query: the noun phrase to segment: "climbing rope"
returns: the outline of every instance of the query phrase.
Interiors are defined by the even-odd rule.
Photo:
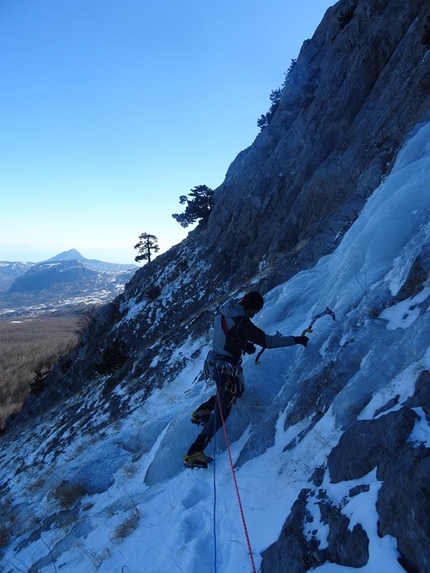
[[[217,569],[217,540],[216,517],[217,498],[216,479],[216,417],[217,416],[213,415],[214,423],[214,435],[213,442],[214,440],[213,455],[213,487],[214,491],[213,504],[213,533],[214,545],[214,573],[216,573]]]
[[[246,540],[248,548],[248,552],[252,568],[252,573],[257,573],[256,567],[254,562],[252,550],[246,522],[242,504],[235,471],[232,457],[227,433],[223,412],[222,411],[219,394],[217,391],[218,405],[220,414],[222,422],[225,440],[231,468],[234,483],[240,512],[241,516]],[[216,493],[215,480],[215,464],[214,467],[214,487]],[[215,463],[215,454],[214,456],[214,465]],[[214,414],[214,419],[216,417]]]

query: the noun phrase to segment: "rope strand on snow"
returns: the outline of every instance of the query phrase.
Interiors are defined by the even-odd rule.
[[[252,551],[249,535],[242,504],[236,476],[232,457],[229,442],[224,418],[223,414],[219,394],[217,390],[218,405],[223,427],[225,440],[229,458],[235,489],[244,530],[246,541],[247,543],[249,556],[252,568],[252,573],[257,573]]]
[[[217,541],[216,518],[217,495],[216,484],[216,415],[213,416],[214,422],[214,437],[213,460],[213,486],[214,490],[213,525],[214,551],[214,573],[216,573],[217,569]]]

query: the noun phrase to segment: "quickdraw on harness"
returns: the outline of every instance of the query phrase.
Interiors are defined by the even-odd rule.
[[[335,315],[333,311],[329,308],[327,307],[325,310],[312,317],[311,321],[308,327],[302,332],[301,336],[304,336],[313,332],[313,326],[316,321],[320,318],[326,315],[330,315],[334,321],[335,319]],[[255,360],[255,364],[259,364],[260,362],[260,358],[263,353],[265,350],[265,348],[262,348],[260,352],[258,353],[256,358]]]
[[[241,365],[234,365],[227,361],[219,357],[212,351],[210,351],[205,361],[204,368],[204,374],[206,379],[218,380],[222,381],[223,388],[227,391],[234,395],[235,398],[240,396],[244,393],[243,371]]]

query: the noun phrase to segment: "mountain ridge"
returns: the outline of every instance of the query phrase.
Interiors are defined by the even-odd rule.
[[[71,249],[58,254],[58,255],[41,262],[45,263],[58,261],[77,260],[92,270],[106,271],[113,270],[117,271],[122,270],[130,270],[134,269],[137,270],[140,266],[133,264],[125,264],[105,262],[95,259],[88,259],[81,255],[81,253],[75,249]]]
[[[75,248],[61,253],[45,261],[33,263],[0,262],[0,284],[3,288],[0,292],[0,317],[8,317],[40,314],[48,312],[68,310],[75,308],[82,308],[88,305],[103,304],[115,298],[122,290],[126,283],[137,269],[137,265],[125,265],[86,259]]]

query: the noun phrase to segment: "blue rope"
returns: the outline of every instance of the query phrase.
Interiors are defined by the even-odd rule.
[[[214,499],[213,506],[214,504],[213,513],[213,527],[214,549],[214,573],[216,573],[217,569],[217,543],[216,520],[216,509],[217,501],[216,478],[216,431],[215,430],[213,439],[214,440],[213,457],[213,484],[214,492],[213,501]],[[214,423],[214,431],[216,428],[216,418],[215,413],[213,413]]]

